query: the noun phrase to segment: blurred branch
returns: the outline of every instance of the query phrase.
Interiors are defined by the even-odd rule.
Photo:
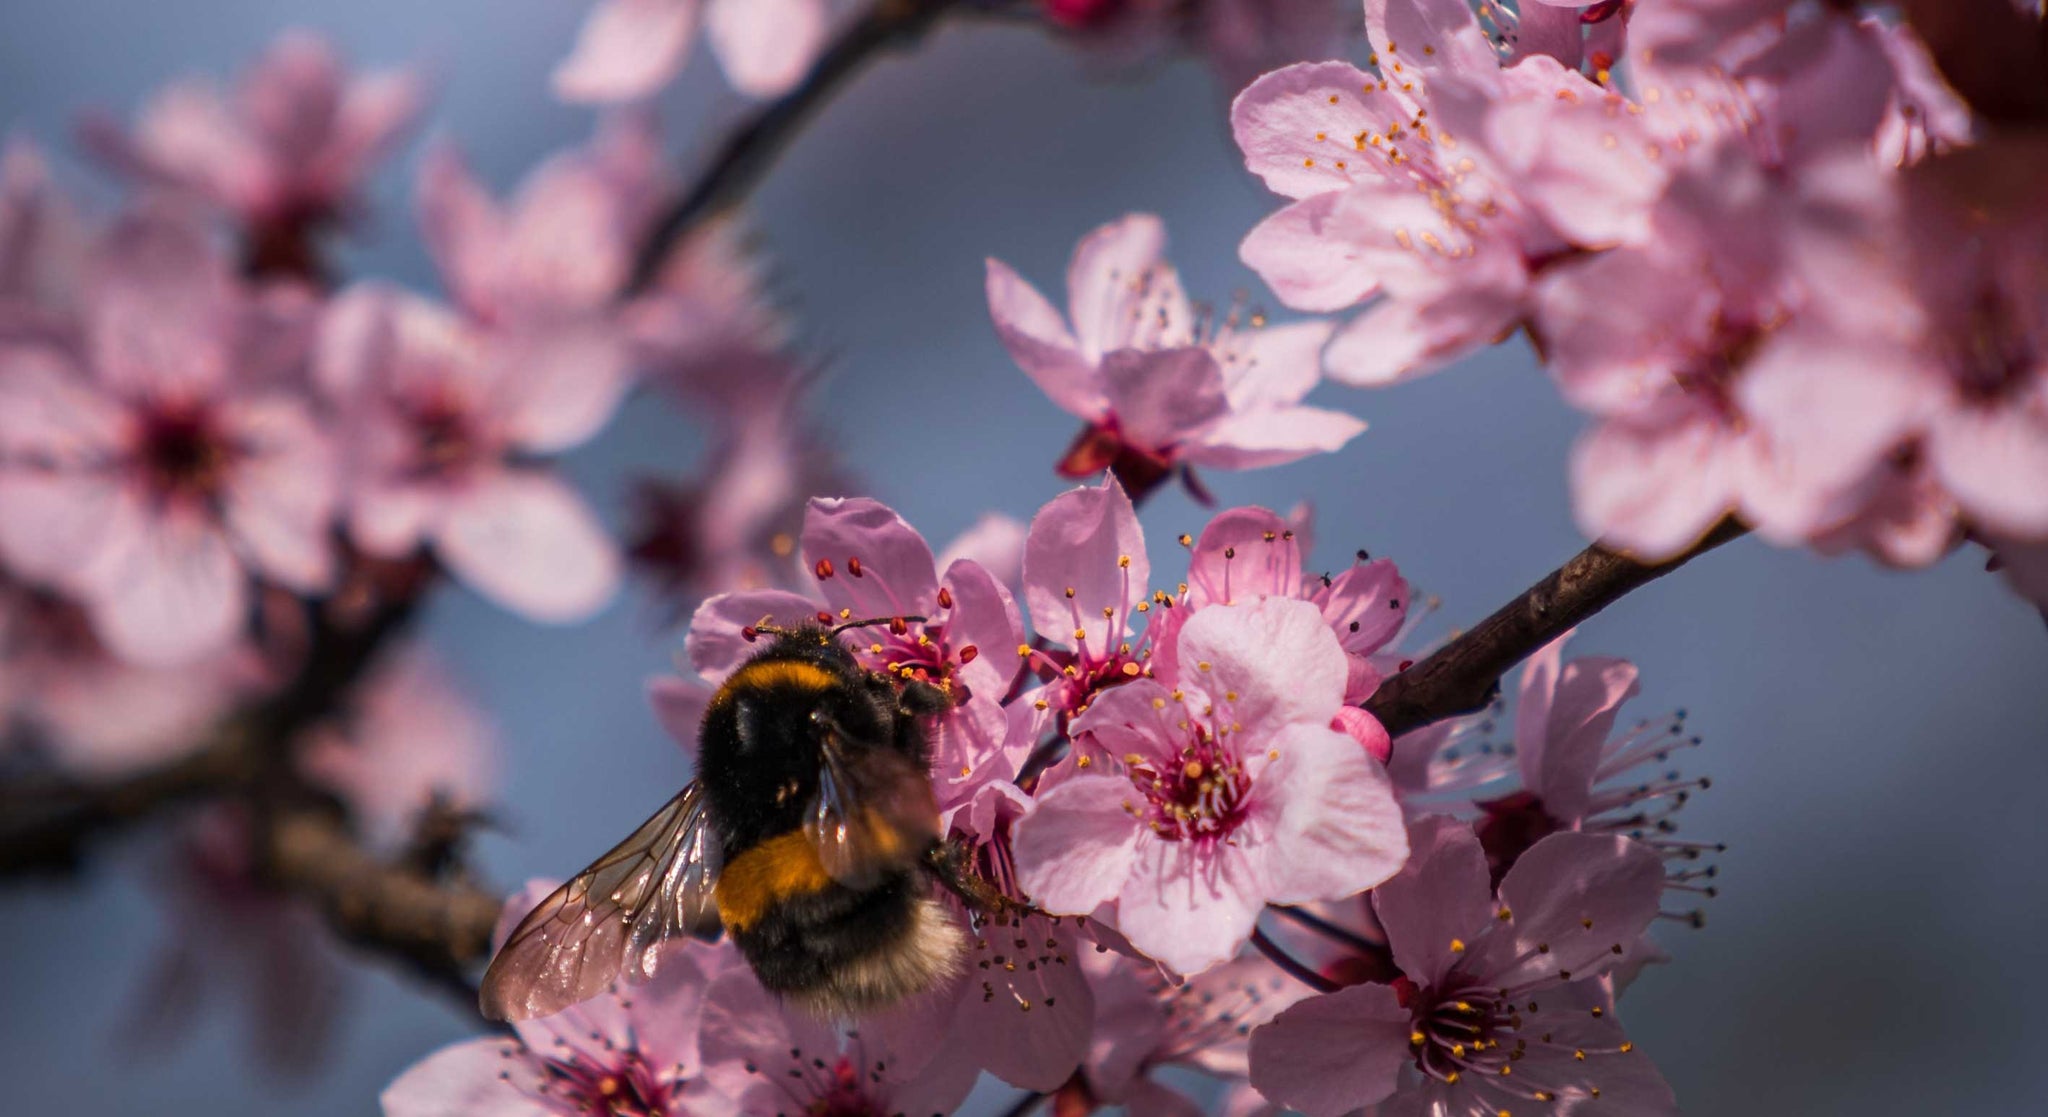
[[[913,42],[962,0],[877,0],[843,30],[822,54],[800,86],[757,110],[730,135],[694,184],[661,215],[638,254],[623,295],[629,297],[643,293],[654,284],[669,253],[693,228],[735,203],[762,178],[809,117],[836,93],[866,62],[888,47]]]
[[[387,599],[344,621],[334,618],[332,606],[317,606],[304,661],[297,675],[280,692],[222,721],[210,741],[192,753],[158,769],[97,784],[41,777],[0,786],[0,877],[32,871],[75,871],[92,840],[187,801],[248,791],[278,769],[292,740],[303,730],[335,712],[349,688],[365,674],[379,650],[411,621],[419,601],[416,593]]]
[[[1498,610],[1415,665],[1383,683],[1365,706],[1394,737],[1450,717],[1477,711],[1489,703],[1505,673],[1528,656],[1630,592],[1674,570],[1692,559],[1745,534],[1748,528],[1729,517],[1687,551],[1666,562],[1647,565],[1595,543]]]

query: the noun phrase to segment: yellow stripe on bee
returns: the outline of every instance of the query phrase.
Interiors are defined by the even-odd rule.
[[[744,689],[775,688],[792,688],[816,693],[830,690],[840,685],[841,680],[831,672],[814,664],[798,660],[768,660],[748,664],[729,676],[713,697],[711,704],[714,708],[729,704],[737,691]]]
[[[801,829],[780,835],[741,853],[722,868],[714,891],[721,920],[727,928],[741,932],[760,920],[773,905],[793,896],[818,892],[832,883],[807,835]]]

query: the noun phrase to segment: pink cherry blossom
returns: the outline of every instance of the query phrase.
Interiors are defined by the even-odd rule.
[[[1333,341],[1324,359],[1331,376],[1351,384],[1383,384],[1425,373],[1512,330],[1522,317],[1530,270],[1569,247],[1556,228],[1528,208],[1470,136],[1446,136],[1440,122],[1447,105],[1527,94],[1542,98],[1599,92],[1587,79],[1554,64],[1502,73],[1491,44],[1463,0],[1374,0],[1367,4],[1367,28],[1379,73],[1374,76],[1342,62],[1298,64],[1265,76],[1244,91],[1232,106],[1233,129],[1249,169],[1292,203],[1248,234],[1240,254],[1291,308],[1332,312],[1380,299]]]
[[[458,690],[443,668],[420,648],[408,648],[366,680],[351,709],[335,724],[318,728],[303,745],[301,768],[310,779],[336,793],[349,805],[368,842],[387,851],[398,851],[413,834],[422,812],[431,804],[459,813],[477,811],[489,805],[494,790],[498,740],[488,719]]]
[[[952,1113],[973,1088],[978,1069],[953,1050],[962,1037],[944,1027],[946,1001],[914,1002],[888,1019],[869,1020],[856,1030],[841,1030],[779,1004],[747,969],[737,967],[715,980],[707,991],[700,1044],[709,1079],[738,1101],[734,1112],[745,1115],[778,1113],[942,1115]]]
[[[1156,613],[1151,637],[1155,675],[1167,680],[1184,678],[1172,637],[1191,618],[1208,606],[1276,598],[1308,600],[1316,605],[1345,651],[1349,667],[1344,702],[1354,707],[1370,697],[1384,677],[1398,669],[1399,658],[1383,652],[1403,633],[1411,591],[1391,560],[1361,560],[1336,577],[1308,575],[1303,568],[1305,550],[1294,529],[1278,515],[1261,507],[1229,509],[1213,518],[1193,544],[1186,590],[1171,608]]]
[[[1365,428],[1353,417],[1300,404],[1319,379],[1317,355],[1330,334],[1327,322],[1266,326],[1262,317],[1198,318],[1164,256],[1165,236],[1161,221],[1150,214],[1133,214],[1092,231],[1077,246],[1068,270],[1069,309],[1066,318],[1011,268],[993,258],[987,262],[987,296],[998,333],[1015,361],[1056,404],[1089,424],[1058,466],[1063,476],[1086,477],[1112,466],[1129,488],[1143,492],[1183,467],[1242,469],[1270,466],[1337,449]]]
[[[302,352],[308,308],[294,291],[244,288],[196,229],[162,215],[144,214],[120,223],[96,246],[72,344],[44,338],[7,343],[0,358],[0,555],[18,575],[80,601],[104,645],[125,659],[159,666],[218,651],[233,641],[246,618],[252,576],[309,594],[329,585],[333,562],[328,535],[337,483],[330,443],[289,375]]]
[[[207,731],[236,702],[275,682],[257,654],[245,644],[231,643],[219,651],[163,668],[130,664],[111,655],[93,632],[81,607],[45,592],[0,586],[0,727],[17,720],[50,763],[68,774],[107,778],[151,768],[184,756],[208,742]]]
[[[142,184],[196,195],[231,212],[253,227],[287,226],[347,216],[354,207],[362,182],[403,136],[423,108],[426,87],[417,75],[391,71],[352,76],[324,38],[293,30],[279,37],[230,94],[203,80],[182,80],[159,92],[142,110],[131,133],[106,116],[90,117],[83,128],[87,146],[116,169]]]
[[[694,45],[700,19],[714,51],[733,87],[753,97],[772,97],[788,91],[802,79],[825,44],[830,12],[827,0],[599,0],[583,25],[573,52],[556,68],[553,81],[558,96],[575,102],[615,102],[643,100],[658,92],[680,72]]]
[[[475,1038],[441,1049],[402,1073],[381,1095],[382,1112],[389,1117],[573,1117],[590,1113],[633,1114],[637,1117],[737,1117],[744,1112],[703,1078],[698,1033],[707,987],[719,974],[738,966],[737,953],[728,945],[711,946],[687,940],[667,946],[661,965],[647,982],[611,991],[552,1016],[514,1022],[513,1038]],[[554,886],[537,880],[508,901],[499,939]]]
[[[614,545],[590,509],[568,484],[525,458],[565,450],[587,440],[605,423],[618,401],[617,386],[572,359],[547,359],[524,345],[475,328],[440,306],[396,289],[363,283],[335,298],[324,315],[315,365],[316,378],[341,411],[349,457],[348,527],[355,544],[374,555],[400,557],[429,544],[443,563],[482,595],[538,621],[569,622],[589,616],[609,602],[619,582],[620,564]]]
[[[1014,832],[1019,882],[1036,903],[1050,911],[1084,913],[1117,901],[1117,927],[1137,949],[1180,972],[1196,973],[1225,961],[1245,944],[1264,905],[1337,898],[1370,887],[1396,870],[1406,850],[1386,771],[1348,736],[1329,727],[1344,696],[1346,658],[1318,609],[1305,601],[1271,600],[1205,609],[1180,630],[1177,650],[1184,668],[1175,688],[1142,678],[1099,694],[1072,726],[1075,738],[1088,744],[1098,767],[1042,792]]]
[[[956,560],[940,575],[924,537],[887,506],[867,498],[812,498],[806,513],[800,544],[815,597],[784,590],[743,591],[710,597],[694,614],[685,647],[687,657],[704,682],[714,686],[754,652],[755,626],[901,618],[901,622],[848,630],[841,639],[868,669],[941,687],[954,701],[934,725],[934,776],[941,806],[957,806],[988,781],[1013,779],[1021,756],[1011,747],[1002,703],[1021,665],[1014,653],[1023,636],[1022,620],[1008,589],[973,560]],[[658,684],[654,696],[668,726],[686,743],[696,738],[692,715],[703,686],[678,680]]]
[[[1191,1099],[1152,1077],[1154,1071],[1171,1067],[1191,1068],[1226,1081],[1241,1081],[1247,1073],[1247,1034],[1311,993],[1307,987],[1257,955],[1225,963],[1181,983],[1170,982],[1154,968],[1135,965],[1127,956],[1092,952],[1083,962],[1096,992],[1094,1037],[1081,1076],[1062,1094],[1080,1093],[1088,1106],[1123,1105],[1128,1112],[1190,1117],[1204,1111]]]
[[[1400,1111],[1456,1113],[1520,1112],[1533,1101],[1587,1113],[1676,1114],[1672,1095],[1653,1065],[1622,1036],[1600,981],[1654,916],[1663,876],[1657,856],[1626,838],[1556,833],[1534,846],[1493,891],[1479,841],[1465,824],[1438,816],[1419,819],[1410,829],[1411,856],[1402,871],[1374,891],[1374,904],[1402,976],[1390,984],[1364,983],[1302,1001],[1253,1033],[1250,1046],[1250,1081],[1269,1099],[1315,1117],[1330,1117],[1383,1103]]]
[[[1052,499],[1034,516],[1025,541],[1022,568],[1025,600],[1032,626],[1043,648],[1019,647],[1024,657],[1050,679],[1032,699],[1051,720],[1063,722],[1082,711],[1098,691],[1141,677],[1151,653],[1137,633],[1138,617],[1151,611],[1147,585],[1151,573],[1143,535],[1132,502],[1114,476],[1106,476],[1100,486],[1083,486]]]

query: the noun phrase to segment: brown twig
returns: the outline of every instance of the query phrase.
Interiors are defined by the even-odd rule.
[[[1415,665],[1383,683],[1365,706],[1395,737],[1444,719],[1482,709],[1497,691],[1502,676],[1517,663],[1626,594],[1674,570],[1694,558],[1745,534],[1747,528],[1731,518],[1721,523],[1687,551],[1663,563],[1645,564],[1595,543],[1498,610]]]
[[[672,248],[699,224],[733,204],[763,177],[805,121],[871,59],[887,47],[916,40],[960,0],[876,0],[827,47],[801,85],[759,109],[729,136],[692,186],[661,214],[638,253],[624,293],[627,298],[643,293],[655,283]]]

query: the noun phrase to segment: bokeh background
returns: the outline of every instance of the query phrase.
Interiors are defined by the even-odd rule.
[[[2048,1002],[2048,630],[1966,551],[1931,572],[1904,576],[1741,542],[1631,597],[1581,630],[1578,650],[1628,656],[1642,665],[1645,715],[1683,705],[1708,743],[1687,764],[1716,781],[1682,816],[1690,836],[1730,843],[1705,930],[1664,929],[1675,962],[1644,975],[1624,1006],[1625,1019],[1693,1115],[2037,1113],[2048,1095],[2042,1005]],[[1000,255],[1058,298],[1066,255],[1081,232],[1132,209],[1164,215],[1189,290],[1218,303],[1263,296],[1234,247],[1273,203],[1242,168],[1226,127],[1227,95],[1194,60],[1111,73],[1031,30],[946,26],[917,52],[878,64],[805,132],[757,196],[757,223],[810,350],[832,358],[821,413],[866,487],[941,542],[990,509],[1024,518],[1061,487],[1049,468],[1073,426],[1011,366],[989,327],[981,290],[982,257]],[[0,898],[0,1113],[364,1115],[395,1073],[475,1022],[373,963],[353,968],[348,1006],[322,1070],[299,1082],[253,1070],[247,1019],[226,989],[212,1011],[181,1022],[171,1049],[141,1053],[114,1042],[165,928],[141,874],[149,852],[130,844],[85,885],[7,885]],[[545,81],[586,9],[579,0],[8,0],[0,14],[0,120],[62,150],[76,109],[96,103],[125,114],[157,84],[188,71],[230,75],[286,26],[326,31],[360,64],[423,63],[439,83],[427,135],[455,139],[500,189],[549,152],[587,136],[591,115],[552,100]],[[1315,504],[1320,564],[1337,567],[1363,545],[1444,601],[1439,628],[1473,621],[1582,545],[1568,516],[1563,460],[1576,425],[1518,341],[1423,382],[1372,394],[1325,386],[1316,401],[1357,411],[1373,426],[1346,451],[1278,470],[1208,477],[1221,503]],[[572,871],[656,807],[688,774],[687,754],[654,725],[641,687],[681,646],[637,593],[577,629],[536,629],[453,589],[436,598],[424,632],[502,728],[505,833],[481,839],[482,864],[499,883]],[[648,467],[681,473],[701,452],[701,432],[658,401],[642,398],[566,467],[619,524],[626,479]],[[346,271],[433,285],[407,206],[417,143],[378,180],[376,221],[342,253]],[[665,128],[685,168],[743,105],[701,57],[662,101]],[[1205,513],[1176,491],[1155,499],[1142,517],[1155,541],[1200,528]],[[1154,560],[1171,582],[1175,547]]]

